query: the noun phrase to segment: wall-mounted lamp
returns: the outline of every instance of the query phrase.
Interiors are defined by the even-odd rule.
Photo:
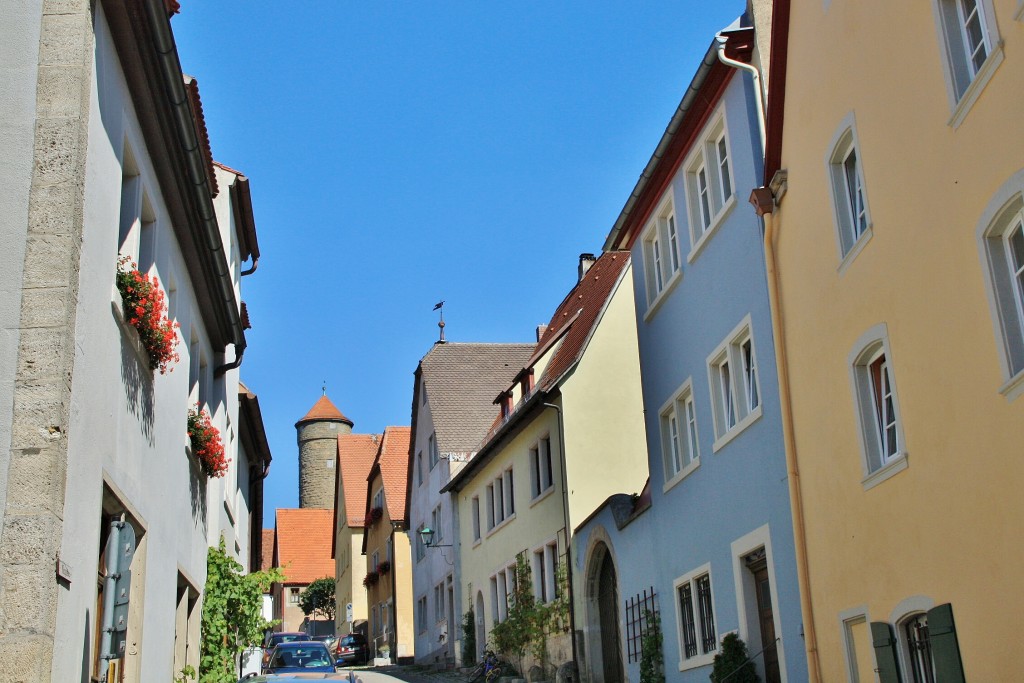
[[[434,544],[433,539],[435,534],[434,530],[428,527],[424,527],[419,532],[422,543],[427,547],[433,548],[452,547],[452,544]]]

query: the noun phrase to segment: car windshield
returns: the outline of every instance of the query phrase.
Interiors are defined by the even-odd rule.
[[[343,638],[340,644],[347,646],[357,645],[360,643],[360,639],[358,637],[349,635]]]
[[[298,647],[277,648],[270,664],[270,668],[307,668],[333,666],[333,661],[327,649],[321,645]]]

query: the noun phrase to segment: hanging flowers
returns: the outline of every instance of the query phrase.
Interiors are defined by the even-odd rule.
[[[363,581],[364,587],[368,588],[378,582],[379,576],[377,572],[370,570],[367,574]]]
[[[391,569],[391,564],[388,560],[384,560],[379,563],[377,570],[378,574],[382,576],[388,574]]]
[[[364,520],[364,524],[367,528],[372,526],[383,517],[383,507],[373,507]]]
[[[173,370],[173,365],[180,359],[176,351],[178,323],[170,321],[166,316],[167,307],[164,293],[160,287],[157,278],[140,272],[128,256],[122,256],[118,261],[116,280],[116,286],[121,295],[125,319],[138,330],[142,344],[148,355],[151,368],[163,374]]]
[[[213,426],[209,415],[206,411],[192,408],[188,410],[187,426],[193,454],[197,459],[204,473],[209,477],[223,477],[227,472],[229,460],[226,456],[219,430]]]

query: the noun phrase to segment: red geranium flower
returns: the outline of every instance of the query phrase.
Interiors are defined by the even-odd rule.
[[[204,473],[209,477],[221,477],[227,474],[229,460],[226,456],[219,430],[213,426],[209,413],[192,407],[188,412],[187,427],[192,447],[193,455],[197,458]]]
[[[164,293],[160,288],[156,279],[138,271],[135,263],[127,256],[119,258],[116,279],[117,287],[122,297],[123,308],[126,313],[135,312],[127,321],[136,328],[149,358],[151,368],[163,374],[173,370],[173,364],[180,360],[176,350],[177,340],[176,330],[180,325],[168,319],[166,315],[167,308]]]

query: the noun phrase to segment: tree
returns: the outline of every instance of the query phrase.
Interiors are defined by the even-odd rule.
[[[334,578],[326,577],[313,581],[300,596],[299,605],[305,615],[315,617],[319,614],[324,620],[334,620],[336,604],[335,597],[336,584]]]
[[[234,668],[239,654],[248,648],[261,645],[265,630],[277,623],[262,618],[263,594],[269,591],[271,584],[285,581],[285,577],[279,568],[245,574],[244,567],[226,553],[223,536],[218,547],[208,548],[207,581],[204,589],[201,634],[200,683],[236,683],[238,676]]]
[[[722,639],[720,652],[714,658],[713,669],[710,677],[711,683],[721,683],[725,681],[729,683],[760,683],[760,679],[757,673],[753,662],[749,659],[745,643],[734,633],[729,633]]]

